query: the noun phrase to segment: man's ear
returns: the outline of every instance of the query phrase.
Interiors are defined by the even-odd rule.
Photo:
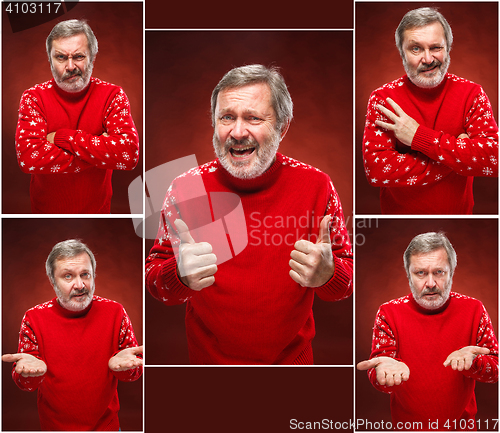
[[[287,121],[285,125],[282,126],[281,131],[280,138],[280,142],[284,138],[288,130],[290,125],[290,121]]]

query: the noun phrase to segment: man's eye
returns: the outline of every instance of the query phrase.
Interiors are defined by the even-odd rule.
[[[413,53],[417,53],[420,52],[420,47],[415,47],[417,46],[413,47],[412,46],[411,50]]]
[[[72,58],[76,61],[81,61],[86,58],[85,57],[84,55],[83,55],[77,55]]]
[[[231,120],[232,118],[232,116],[230,115],[225,115],[221,117],[221,120]]]
[[[68,274],[63,277],[67,280],[71,279],[71,275]]]

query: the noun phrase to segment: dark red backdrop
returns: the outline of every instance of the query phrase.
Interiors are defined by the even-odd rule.
[[[399,53],[394,43],[394,32],[405,13],[412,9],[425,6],[435,6],[444,15],[452,28],[454,40],[449,71],[481,85],[490,99],[497,124],[498,118],[498,8],[497,2],[436,2],[432,3],[382,2],[358,2],[356,6],[356,75],[356,130],[355,134],[356,150],[356,214],[380,214],[379,189],[369,185],[364,172],[361,150],[366,110],[369,96],[373,90],[404,75],[404,71]],[[474,181],[475,214],[496,214],[498,210],[498,179],[476,177]]]
[[[136,236],[130,219],[7,219],[3,218],[2,228],[2,353],[17,353],[20,324],[25,311],[38,304],[52,299],[55,295],[45,273],[45,261],[53,246],[58,242],[72,238],[78,238],[85,242],[94,253],[97,261],[96,295],[115,300],[123,305],[131,319],[139,344],[142,343],[143,328],[142,319],[142,284],[143,278],[142,239]],[[39,429],[36,399],[36,392],[23,392],[15,384],[11,378],[12,363],[2,363],[2,431],[11,430],[29,431]],[[122,430],[142,430],[142,379],[132,383],[120,383],[118,388],[121,407],[119,415]],[[78,402],[67,402],[70,409],[78,410]]]
[[[169,31],[165,32],[148,32],[146,36],[146,116],[148,121],[146,135],[147,146],[146,169],[195,153],[199,165],[214,159],[210,113],[210,97],[212,90],[225,73],[233,67],[252,63],[273,64],[280,67],[294,102],[294,119],[279,149],[285,154],[316,167],[329,174],[341,198],[348,228],[352,227],[352,31],[266,31],[258,32],[236,31]],[[184,329],[184,306],[166,307],[146,294],[148,364],[188,364],[186,337]],[[316,299],[314,308],[318,334],[313,343],[317,364],[350,364],[352,359],[352,299],[334,303],[326,303]],[[146,252],[152,247],[152,241],[146,241]],[[147,184],[150,190],[158,186]],[[169,185],[162,185],[165,192]]]
[[[7,12],[3,11],[2,48],[3,52],[2,61],[2,168],[3,196],[2,213],[30,213],[29,187],[30,175],[23,173],[17,165],[15,150],[15,133],[17,122],[19,103],[22,93],[33,85],[49,80],[52,76],[45,49],[45,41],[53,26],[60,21],[70,19],[86,19],[99,42],[99,52],[96,59],[93,75],[105,81],[122,86],[130,101],[133,119],[139,134],[142,149],[143,121],[142,117],[143,97],[142,87],[143,53],[143,34],[142,3],[136,2],[114,4],[110,2],[76,2],[70,11],[47,22],[22,31],[13,33]],[[128,201],[128,186],[132,180],[142,173],[142,152],[137,167],[131,171],[114,170],[113,185],[112,213],[130,213]],[[61,10],[66,6],[62,3]]]
[[[481,300],[489,313],[498,338],[498,221],[494,219],[377,219],[370,220],[357,220],[356,234],[356,363],[369,357],[371,350],[372,330],[376,313],[381,303],[407,295],[410,291],[403,263],[403,254],[412,238],[417,234],[432,231],[444,231],[456,250],[458,263],[453,280],[452,290]],[[367,419],[373,422],[390,421],[389,396],[374,389],[368,380],[366,372],[356,371],[356,415],[358,419]],[[476,396],[478,408],[477,419],[481,420],[484,426],[485,420],[498,419],[498,389],[497,384],[476,383]]]

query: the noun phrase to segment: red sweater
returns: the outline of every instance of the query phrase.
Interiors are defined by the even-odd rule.
[[[315,334],[312,306],[315,292],[324,300],[331,301],[343,299],[352,293],[352,250],[346,228],[339,198],[328,176],[319,170],[278,153],[275,163],[259,178],[247,180],[233,178],[216,160],[189,171],[175,180],[169,188],[162,212],[162,219],[158,236],[147,260],[146,285],[154,297],[168,305],[187,302],[186,326],[191,364],[309,364],[313,363],[311,341]],[[222,248],[216,239],[210,239],[218,260],[214,284],[196,293],[183,284],[177,276],[175,252],[180,244],[172,222],[180,216],[187,224],[196,242],[208,241],[209,229],[199,238],[193,229],[218,221],[222,217],[235,253],[234,257],[221,263]],[[331,235],[335,266],[335,275],[323,286],[315,289],[302,287],[289,277],[289,262],[294,243],[301,238],[315,242],[319,233],[319,223],[325,214],[333,215]],[[235,223],[231,217],[241,204],[245,220]],[[204,187],[211,195],[199,196]],[[236,194],[225,194],[227,200],[219,198],[223,192]]]
[[[43,360],[47,366],[47,373],[41,377],[25,378],[13,371],[12,375],[15,382],[22,390],[33,391],[38,388],[38,410],[42,430],[119,430],[118,414],[119,406],[117,387],[117,380],[133,381],[139,378],[142,373],[142,367],[122,372],[112,372],[108,367],[108,360],[119,351],[128,347],[136,347],[137,343],[130,319],[121,305],[113,301],[95,296],[87,309],[81,312],[73,312],[65,309],[59,305],[56,299],[36,306],[25,313],[21,327],[18,352],[28,353]]]
[[[474,393],[475,380],[491,383],[498,382],[498,344],[491,321],[482,303],[475,299],[452,292],[448,301],[441,309],[433,311],[424,309],[417,304],[411,295],[391,301],[381,306],[377,314],[374,327],[371,358],[382,356],[388,356],[406,363],[410,371],[410,377],[408,381],[393,387],[380,386],[376,379],[375,369],[370,369],[368,373],[370,381],[377,389],[391,394],[391,410],[394,428],[399,429],[397,422],[423,422],[423,427],[419,430],[430,430],[428,422],[439,420],[439,430],[453,430],[461,426],[460,420],[469,420],[461,425],[474,430],[474,418],[477,411]],[[454,351],[470,345],[490,348],[490,355],[480,355],[476,357],[470,370],[459,372],[443,366],[444,360]],[[451,428],[445,425],[447,419]]]
[[[405,76],[374,91],[369,100],[363,143],[363,154],[365,170],[369,183],[380,188],[381,209],[383,214],[471,214],[473,207],[472,176],[498,176],[498,130],[488,98],[480,86],[448,73],[442,83],[434,89],[425,89],[417,87]],[[386,101],[387,96],[392,98],[406,113],[420,124],[411,144],[411,149],[396,140],[393,132],[385,130],[374,123],[376,119],[392,123],[375,108],[378,103],[392,110]],[[467,133],[470,138],[456,139],[462,133]]]
[[[138,162],[138,135],[131,116],[129,101],[121,88],[92,77],[90,83],[83,91],[76,93],[69,93],[60,89],[53,80],[35,86],[25,91],[21,98],[16,136],[16,149],[19,166],[24,172],[32,175],[30,190],[32,213],[109,213],[112,193],[111,174],[114,169],[132,170]],[[55,131],[54,145],[47,141],[46,136]],[[107,133],[108,137],[101,135]]]

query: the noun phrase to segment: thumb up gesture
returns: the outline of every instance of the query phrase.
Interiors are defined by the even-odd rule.
[[[291,259],[289,263],[291,269],[289,274],[292,279],[303,287],[319,287],[326,283],[333,275],[335,269],[334,264],[329,231],[329,224],[332,218],[330,215],[326,215],[322,220],[320,224],[318,241],[315,243],[305,240],[298,240],[294,245],[294,249],[291,253]]]
[[[184,284],[193,290],[199,291],[213,284],[216,281],[214,275],[217,270],[216,264],[217,258],[212,252],[212,247],[209,243],[205,242],[196,243],[190,233],[188,227],[184,221],[178,219],[173,222],[177,229],[181,243],[179,250],[179,259],[177,265],[177,270],[179,277]]]

